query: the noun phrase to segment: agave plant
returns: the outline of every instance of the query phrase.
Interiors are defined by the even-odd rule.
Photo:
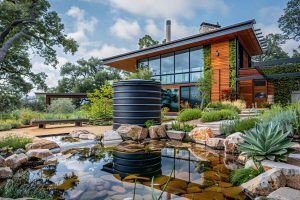
[[[255,128],[251,129],[252,130],[245,131],[245,135],[243,136],[244,142],[238,145],[238,147],[241,152],[249,157],[253,158],[259,161],[266,159],[273,160],[286,160],[286,154],[288,154],[290,150],[289,148],[293,145],[291,138],[287,138],[290,132],[282,128],[278,123],[271,122],[268,124],[257,124]]]

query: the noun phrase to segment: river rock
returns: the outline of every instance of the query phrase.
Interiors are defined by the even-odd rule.
[[[111,189],[116,192],[121,193],[125,193],[126,191],[123,187],[119,186],[112,186],[112,188]]]
[[[206,145],[214,149],[216,149],[220,150],[224,149],[224,143],[225,139],[221,138],[208,138],[206,141]]]
[[[116,130],[117,132],[122,138],[124,140],[132,139],[133,140],[141,140],[145,139],[148,135],[148,131],[147,129],[140,126],[135,125],[131,125],[125,124],[126,125],[122,125]]]
[[[71,131],[69,135],[72,137],[77,138],[79,138],[79,135],[84,134],[90,134],[92,133],[86,130],[74,130],[72,131]]]
[[[210,138],[214,137],[215,135],[212,130],[208,127],[198,127],[194,128],[189,134],[189,137],[193,139],[194,141],[195,139],[195,142],[202,144],[206,144],[206,141]]]
[[[244,140],[241,136],[244,134],[240,132],[236,132],[236,133],[230,135],[226,137],[226,139],[224,141],[225,152],[228,153],[233,153],[238,151],[237,149],[237,145],[240,143],[244,142]]]
[[[296,165],[296,166],[300,167],[300,154],[289,154],[287,159],[287,163],[292,165]]]
[[[284,175],[280,169],[278,169],[274,168],[274,169],[269,170],[252,179],[247,182],[242,184],[241,186],[245,192],[249,194],[253,197],[258,196],[264,196],[268,195],[272,192],[286,185],[286,179]]]
[[[0,179],[4,179],[11,178],[13,174],[12,170],[8,167],[0,167]]]
[[[267,198],[269,200],[299,200],[300,196],[300,191],[298,190],[293,189],[288,187],[282,187],[268,195]]]
[[[90,134],[80,134],[79,137],[80,139],[87,140],[96,140],[97,138],[97,136],[93,134],[89,133]]]
[[[170,139],[179,140],[183,140],[184,136],[185,138],[186,133],[182,131],[169,130],[168,129],[167,134]]]
[[[29,158],[28,157],[28,156],[22,153],[23,154],[14,154],[10,156],[5,159],[6,166],[7,166],[14,170],[15,169],[16,169],[27,162]]]
[[[31,150],[30,150],[25,154],[29,157],[33,157],[43,159],[53,155],[51,151],[47,149],[33,149]]]
[[[166,131],[164,126],[160,125],[157,125],[149,127],[149,135],[151,139],[156,139],[165,138],[166,136]]]
[[[5,167],[6,165],[5,160],[0,154],[0,167]]]
[[[59,145],[56,143],[52,141],[44,139],[36,138],[38,139],[34,139],[33,142],[26,145],[26,149],[27,151],[31,149],[52,149],[59,148]]]

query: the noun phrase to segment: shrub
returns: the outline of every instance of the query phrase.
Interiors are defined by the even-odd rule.
[[[220,124],[220,133],[223,135],[227,135],[227,136],[235,132],[235,130],[236,120],[234,121],[230,121],[224,122]]]
[[[14,150],[16,150],[20,148],[25,149],[26,144],[31,143],[32,141],[32,139],[30,138],[18,136],[12,135],[11,135],[4,138],[0,141],[0,148],[9,147],[13,149]]]
[[[184,122],[187,121],[195,119],[197,119],[201,118],[202,111],[199,109],[196,108],[192,109],[185,109],[181,112],[180,113],[178,117],[177,116],[178,121]]]
[[[0,131],[4,131],[12,129],[12,125],[8,123],[5,122],[7,121],[0,121]]]
[[[149,67],[143,67],[138,69],[137,70],[137,71],[133,73],[129,74],[130,75],[125,78],[127,79],[136,79],[151,80],[153,75],[153,74]]]
[[[28,109],[23,109],[19,111],[19,119],[20,119],[22,124],[26,125],[30,125],[31,121],[36,119],[40,119],[41,117],[41,113],[35,112]]]
[[[289,152],[289,148],[293,145],[292,138],[288,138],[289,132],[285,132],[280,126],[280,125],[273,122],[268,123],[270,124],[257,124],[254,129],[252,129],[245,131],[245,135],[243,135],[244,142],[238,145],[239,150],[248,157],[258,161],[266,159],[273,160],[286,160],[286,156]]]
[[[11,125],[12,128],[18,128],[22,126],[22,124],[20,120],[19,120],[10,119],[5,121],[6,123]]]
[[[184,123],[182,124],[178,122],[173,122],[171,125],[171,129],[174,130],[178,131],[189,132],[195,128],[197,126],[193,125],[186,124]]]
[[[233,111],[234,110],[230,110],[222,109],[224,110],[220,110],[208,112],[203,112],[202,114],[201,121],[204,122],[208,122],[224,120],[231,120],[237,118],[238,116],[237,112]]]
[[[231,103],[228,103],[231,101],[225,101],[223,102],[212,102],[207,105],[207,108],[211,108],[217,110],[221,110],[225,109],[228,110],[232,110],[238,113],[242,112],[241,111],[239,108]]]
[[[238,99],[239,100],[229,101],[222,101],[221,103],[224,105],[231,105],[236,107],[240,110],[242,110],[246,108],[246,102],[242,100]]]
[[[49,108],[49,112],[52,113],[57,113],[64,114],[73,113],[75,110],[75,106],[70,99],[56,99],[58,100],[53,100],[50,105]]]
[[[150,127],[155,125],[155,121],[153,120],[148,120],[145,122],[145,126],[148,128],[150,128]]]
[[[237,119],[233,121],[225,122],[223,122],[220,126],[220,130],[221,134],[229,135],[235,132],[243,132],[250,129],[255,127],[256,123],[260,120],[257,118],[249,118],[245,119]]]
[[[254,178],[260,174],[264,172],[263,168],[256,169],[252,168],[243,168],[241,169],[237,169],[232,171],[230,175],[230,181],[233,185],[238,186]]]

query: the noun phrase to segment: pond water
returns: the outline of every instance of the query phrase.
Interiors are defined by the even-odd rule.
[[[61,142],[61,136],[49,138],[52,140],[60,143],[64,149],[70,148],[54,155],[58,160],[58,164],[51,166],[45,166],[30,170],[30,180],[41,179],[46,186],[54,191],[54,197],[57,199],[82,199],[128,200],[132,199],[141,200],[149,200],[157,198],[161,195],[163,200],[176,199],[201,199],[205,200],[240,199],[246,199],[246,197],[241,191],[239,187],[232,186],[229,182],[229,175],[230,171],[227,166],[235,167],[238,165],[234,161],[234,156],[230,159],[224,158],[223,153],[213,151],[209,151],[202,146],[192,145],[180,142],[160,141],[152,141],[147,144],[151,147],[155,147],[155,152],[161,152],[161,174],[153,178],[130,175],[122,177],[109,168],[113,162],[113,157],[112,148],[104,148],[100,144],[94,145],[84,142],[75,143],[65,142]],[[131,145],[135,148],[128,148],[132,152],[138,151],[135,147],[141,144],[122,144],[117,146],[118,151],[125,149]]]

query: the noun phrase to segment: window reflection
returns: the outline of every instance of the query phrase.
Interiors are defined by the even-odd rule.
[[[178,96],[179,90],[176,88],[163,88],[162,91],[162,107],[168,107],[170,112],[178,112]]]
[[[197,48],[192,48],[190,51],[190,71],[202,71],[204,63],[203,56],[203,51],[202,47],[195,47]]]
[[[153,73],[153,75],[160,75],[160,58],[159,56],[154,58],[149,59],[149,67]]]
[[[176,74],[175,77],[175,83],[188,83],[189,81],[189,74],[187,73],[183,74]]]
[[[170,54],[166,54],[161,56],[161,74],[174,74],[174,54],[172,53]]]
[[[202,77],[202,72],[193,72],[195,73],[191,73],[190,76],[190,82],[198,82],[203,76]]]
[[[174,84],[174,75],[163,75],[165,76],[161,76],[161,84]]]
[[[183,50],[185,51],[180,51],[175,53],[175,73],[178,73],[189,72],[189,51],[187,50]]]

